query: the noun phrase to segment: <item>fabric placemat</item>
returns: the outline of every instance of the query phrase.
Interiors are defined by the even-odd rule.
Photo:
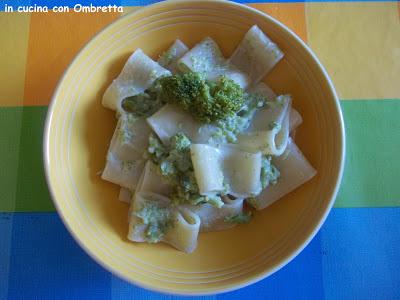
[[[296,1],[258,2],[239,1],[265,12],[283,22],[295,32],[313,49],[328,71],[338,91],[345,120],[347,150],[344,177],[334,208],[319,233],[298,257],[275,274],[251,286],[230,293],[200,298],[212,299],[400,299],[400,157],[400,3],[396,1],[382,2],[358,1],[350,2]],[[94,262],[77,244],[66,230],[55,211],[45,183],[42,162],[42,132],[48,104],[58,80],[75,55],[94,34],[119,17],[122,13],[32,13],[4,12],[6,0],[0,3],[0,97],[0,299],[177,299],[182,297],[158,294],[133,286],[114,276]],[[99,0],[77,2],[68,0],[10,1],[9,5],[16,10],[18,6],[39,5],[72,7],[76,4],[108,5],[111,1]],[[123,6],[125,13],[158,1],[123,0],[110,3]]]

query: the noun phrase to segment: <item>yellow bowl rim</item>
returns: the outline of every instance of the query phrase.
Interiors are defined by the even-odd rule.
[[[268,277],[282,268],[294,259],[310,242],[318,232],[325,221],[335,201],[339,189],[343,174],[345,159],[346,140],[345,135],[344,122],[339,100],[333,84],[325,68],[314,53],[305,42],[301,39],[290,29],[285,25],[269,15],[249,6],[239,3],[223,0],[168,0],[146,6],[122,16],[121,16],[106,26],[89,40],[76,55],[64,72],[56,87],[55,91],[51,99],[46,116],[43,137],[43,161],[45,173],[45,179],[53,202],[57,212],[68,231],[81,248],[96,262],[109,272],[126,281],[139,287],[152,291],[170,295],[189,296],[204,296],[230,292],[248,286]],[[60,91],[63,82],[66,75],[77,60],[99,35],[100,36],[117,22],[123,19],[128,18],[145,10],[150,10],[156,7],[161,7],[171,5],[171,3],[209,3],[216,2],[238,7],[242,8],[267,19],[288,33],[290,37],[296,40],[307,53],[315,62],[322,73],[326,81],[333,96],[335,107],[339,120],[341,144],[340,162],[339,171],[333,192],[331,193],[329,203],[323,215],[310,235],[289,255],[273,268],[260,273],[247,280],[245,279],[231,287],[222,289],[215,288],[211,288],[207,291],[201,292],[182,292],[172,291],[168,289],[160,288],[133,280],[122,274],[116,269],[103,263],[94,252],[81,242],[79,238],[71,228],[64,216],[56,200],[56,194],[51,185],[50,170],[50,163],[48,150],[50,137],[50,128],[56,100]]]

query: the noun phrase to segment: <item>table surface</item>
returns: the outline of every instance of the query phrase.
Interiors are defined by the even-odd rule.
[[[333,210],[318,234],[300,255],[285,267],[265,280],[237,291],[215,296],[202,297],[206,299],[317,299],[400,299],[400,181],[400,120],[400,2],[320,2],[316,1],[291,3],[279,0],[273,3],[257,3],[247,4],[273,16],[287,25],[310,45],[327,69],[338,91],[346,125],[347,158],[343,182]],[[126,299],[171,299],[180,298],[150,292],[131,285],[114,276],[95,263],[76,243],[64,227],[54,209],[44,180],[41,151],[42,133],[45,115],[54,88],[62,73],[80,48],[100,29],[119,17],[118,13],[87,14],[67,13],[25,14],[0,12],[0,158],[0,299]],[[124,0],[115,3],[124,6],[125,13],[156,1]],[[43,0],[34,3],[45,5],[75,5],[72,0]],[[107,0],[77,1],[104,5]],[[19,0],[10,3],[27,4]]]

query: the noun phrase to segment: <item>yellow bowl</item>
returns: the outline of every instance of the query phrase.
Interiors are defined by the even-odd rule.
[[[342,173],[344,157],[344,128],[338,100],[330,79],[316,57],[302,41],[283,25],[265,14],[245,6],[225,1],[189,1],[171,2],[167,1],[147,7],[119,19],[91,40],[71,64],[58,86],[49,109],[44,136],[44,157],[47,180],[57,210],[70,232],[82,247],[99,263],[107,269],[134,284],[157,291],[186,295],[218,293],[239,288],[264,278],[284,266],[305,247],[321,226],[333,204]],[[285,59],[266,77],[266,82],[278,93],[289,93],[293,95],[294,105],[303,116],[304,122],[298,131],[297,143],[319,173],[309,182],[265,210],[258,212],[251,222],[227,231],[200,234],[198,247],[193,254],[185,254],[163,244],[154,245],[133,243],[127,240],[127,204],[117,201],[118,187],[101,180],[98,174],[103,168],[108,145],[116,124],[115,113],[101,106],[101,98],[107,86],[119,72],[130,54],[138,47],[155,58],[178,37],[191,46],[206,36],[210,36],[216,40],[226,55],[230,54],[252,24],[257,25],[277,43],[285,53]]]

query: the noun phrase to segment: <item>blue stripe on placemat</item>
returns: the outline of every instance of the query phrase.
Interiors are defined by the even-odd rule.
[[[304,299],[319,299],[323,298],[322,265],[320,251],[320,239],[318,235],[303,252],[284,268],[279,271],[268,278],[248,287],[235,291],[216,296],[201,297],[202,300],[209,300],[213,299],[224,300],[235,300],[250,299],[254,300],[271,299],[295,299],[299,300]],[[126,299],[127,296],[134,294],[136,299],[152,299],[162,300],[171,298],[167,296],[142,290],[127,283],[116,277],[113,277],[112,284],[112,291],[113,299],[119,300]],[[172,299],[187,299],[182,297],[174,297]]]
[[[98,265],[87,255],[83,252],[65,229],[56,213],[14,213],[13,217],[12,244],[12,256],[10,260],[9,299],[20,299],[28,297],[50,299],[69,299],[73,298],[90,299],[124,299],[133,295],[137,299],[178,299],[182,298],[163,295],[147,291],[131,285],[113,276]],[[322,296],[322,284],[320,250],[320,241],[318,236],[294,261],[280,271],[269,278],[242,290],[217,296],[223,298],[239,299],[245,295],[250,295],[255,299],[264,299],[268,295],[284,299],[295,296],[299,299],[308,299]],[[212,299],[215,297],[201,297],[205,300]],[[286,288],[290,283],[291,289]]]
[[[13,214],[9,213],[0,213],[0,299],[7,299],[9,276],[9,266],[11,254],[10,253],[11,247],[12,225]]]
[[[348,208],[344,209],[333,209],[321,231],[297,258],[282,269],[270,277],[244,289],[216,296],[218,300],[250,298],[253,300],[272,299],[400,299],[400,277],[397,270],[400,269],[400,255],[398,250],[400,243],[400,208]],[[181,299],[176,297],[149,292],[133,286],[113,276],[98,265],[80,249],[68,233],[55,213],[14,213],[12,217],[12,239],[8,291],[8,299],[36,298],[45,299],[124,299],[129,297],[136,299]],[[1,231],[0,244],[4,246],[5,236]],[[9,254],[2,252],[3,258]],[[212,299],[215,297],[204,297],[204,299]]]
[[[154,292],[143,289],[130,284],[124,281],[117,277],[113,276],[111,285],[112,289],[111,290],[112,300],[123,300],[127,299],[142,300],[182,300],[186,299],[186,300],[190,299],[201,300],[215,300],[217,296],[211,296],[195,297],[197,298],[191,297],[185,297],[169,295]]]
[[[321,238],[324,284],[326,299],[400,299],[400,208],[348,208],[344,209],[333,209],[321,233]]]
[[[8,299],[93,299],[111,299],[111,289],[110,282],[111,275],[89,257],[77,244],[66,230],[56,213],[14,213],[13,217],[11,258],[10,263]]]
[[[324,299],[321,253],[320,238],[318,234],[305,249],[294,260],[279,271],[267,278],[255,284],[239,290],[217,296],[217,300],[235,300],[250,299],[254,300],[275,299],[292,299],[301,300]]]

